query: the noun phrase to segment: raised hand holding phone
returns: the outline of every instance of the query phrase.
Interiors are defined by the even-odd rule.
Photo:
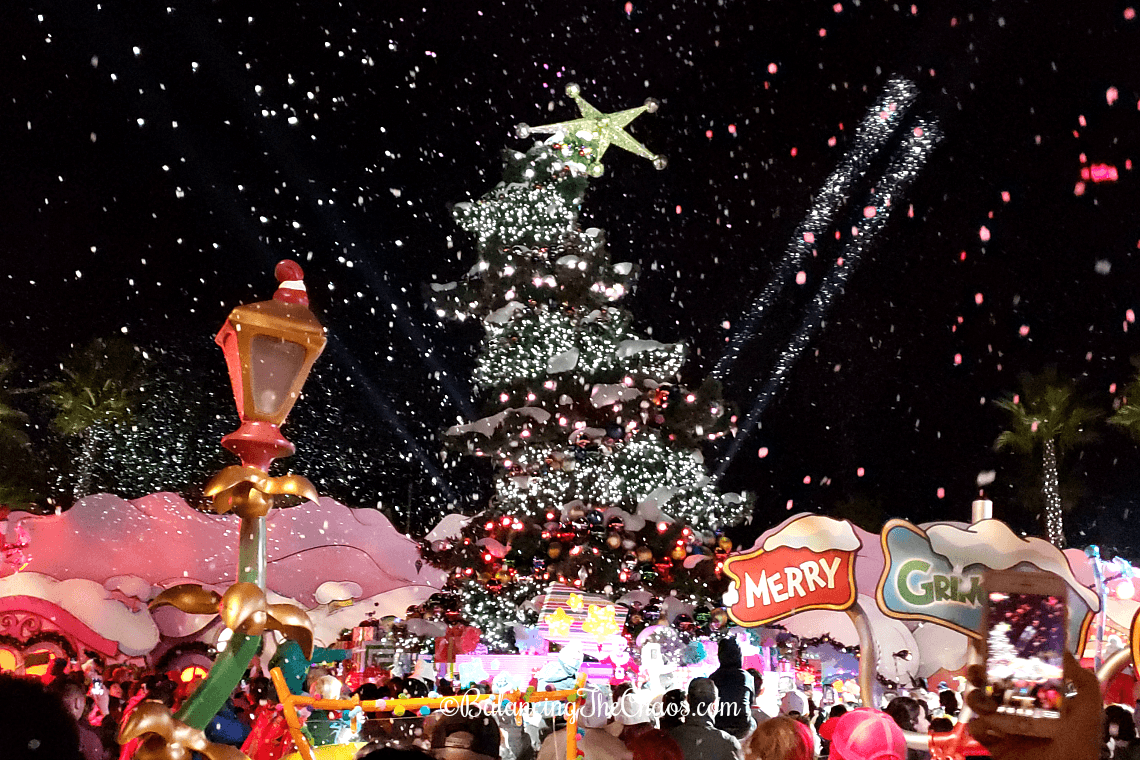
[[[1103,715],[1100,686],[1095,675],[1081,666],[1071,653],[1064,651],[1064,677],[1075,687],[1075,694],[1062,702],[1060,722],[1064,728],[1057,736],[1050,738],[1021,735],[1007,732],[1004,722],[998,718],[998,703],[986,692],[987,678],[983,666],[971,666],[968,679],[976,688],[967,695],[967,702],[975,714],[968,725],[968,730],[987,750],[995,760],[1095,760],[1100,757],[1100,750],[1103,737]]]
[[[1007,733],[1044,737],[1056,737],[1061,731],[1061,708],[1065,689],[1063,672],[1068,630],[1067,587],[1060,577],[1051,573],[1024,571],[989,571],[983,579],[986,603],[985,626],[983,631],[986,689],[996,706],[992,721]]]

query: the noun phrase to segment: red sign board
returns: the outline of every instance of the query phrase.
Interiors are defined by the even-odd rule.
[[[854,578],[854,552],[834,550],[819,552],[806,548],[779,547],[770,551],[761,550],[727,558],[723,570],[733,579],[736,601],[726,610],[732,620],[743,627],[769,624],[796,613],[814,609],[845,610],[852,606],[856,597]]]

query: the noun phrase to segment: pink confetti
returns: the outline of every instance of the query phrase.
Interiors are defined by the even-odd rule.
[[[984,225],[980,227],[979,236],[982,241],[989,241],[991,237],[990,230]]]
[[[833,11],[836,13],[840,13],[843,9],[842,4],[837,2],[833,6]]]
[[[914,136],[918,137],[922,137],[924,134],[924,130],[920,127],[916,127],[913,131]]]
[[[804,285],[806,282],[806,272],[802,271],[802,270],[797,273],[796,278],[796,283],[799,285]]]
[[[942,486],[937,489],[937,498],[940,499],[944,499],[945,497],[945,490]]]
[[[863,477],[865,473],[865,469],[863,467],[859,467],[857,470],[857,477]]]
[[[786,505],[786,509],[790,511],[793,508],[794,504],[793,500],[789,499]]]
[[[1126,310],[1125,317],[1128,323],[1135,323],[1135,315],[1134,310],[1130,308]]]
[[[1074,187],[1074,195],[1078,196],[1082,196],[1085,192],[1086,186],[1085,182],[1077,182]]]
[[[758,451],[758,458],[766,458],[769,453],[768,447],[761,447]]]
[[[837,141],[836,137],[833,136],[828,139],[828,143],[829,147],[833,147],[836,145]]]
[[[981,305],[983,303],[984,297],[981,292],[977,292],[974,297],[975,302],[977,305]]]
[[[1136,10],[1132,7],[1126,7],[1123,13],[1125,20],[1133,20],[1136,16]]]
[[[1087,126],[1087,122],[1084,116],[1083,115],[1079,115],[1078,120],[1081,127],[1085,127]]]
[[[910,204],[908,208],[908,214],[907,214],[909,218],[913,218],[914,216],[914,209],[913,204]]]
[[[1029,334],[1030,330],[1029,326],[1022,324],[1019,329],[1019,335],[1023,337],[1027,336]]]
[[[682,206],[678,204],[675,208],[675,213],[677,214],[681,214],[682,212]]]
[[[1118,181],[1118,172],[1115,166],[1104,164],[1093,164],[1090,168],[1091,178],[1094,183],[1106,181]]]
[[[790,154],[793,158],[794,157],[796,156],[798,151],[796,147],[792,147],[794,148],[791,148]]]
[[[1003,202],[1008,203],[1010,200],[1010,195],[1009,191],[1003,191],[1002,190],[1001,195]]]
[[[964,250],[960,252],[959,259],[961,261],[965,261],[967,258],[967,254]]]
[[[728,125],[728,132],[735,135],[737,130],[735,124],[732,124]]]
[[[819,35],[821,38],[826,37],[828,31],[824,28],[820,28],[819,31]]]
[[[863,209],[863,214],[865,218],[872,218],[877,214],[877,209],[873,206],[868,206]]]
[[[1116,383],[1111,383],[1109,389],[1109,393],[1111,394],[1115,394],[1117,386]]]
[[[811,244],[815,242],[815,237],[813,232],[806,232],[802,235],[805,242]]]
[[[837,258],[836,262],[837,266],[843,266],[845,261],[844,256],[843,258],[842,256]]]
[[[627,17],[631,15],[633,8],[632,2],[627,2],[624,7],[625,13],[626,11]]]
[[[1113,87],[1109,87],[1106,92],[1106,98],[1108,105],[1113,105],[1116,100],[1118,99],[1119,95],[1117,88]]]
[[[962,356],[960,353],[956,353],[954,357],[954,364],[957,365],[961,365],[962,361]]]
[[[774,61],[768,64],[767,70],[769,74],[775,74],[778,70],[778,66]]]
[[[803,482],[806,486],[807,485],[811,483],[811,479],[810,475],[804,477]]]
[[[711,139],[713,136],[713,132],[711,129],[707,130],[706,131],[706,138]]]

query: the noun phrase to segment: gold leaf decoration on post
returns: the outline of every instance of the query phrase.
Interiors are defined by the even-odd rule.
[[[137,760],[190,760],[195,751],[210,760],[250,760],[247,756],[235,747],[209,742],[202,730],[195,729],[174,718],[167,707],[159,702],[148,700],[140,703],[125,721],[118,735],[118,743],[123,744],[137,738],[143,739],[133,757]]]
[[[242,518],[265,517],[273,507],[275,495],[295,495],[310,501],[317,501],[319,496],[313,484],[302,476],[291,474],[278,477],[273,477],[254,467],[233,465],[225,468],[215,475],[205,487],[205,496],[213,498],[213,509],[218,515],[232,511]]]
[[[219,612],[227,628],[252,636],[260,636],[267,630],[276,630],[299,644],[307,657],[311,657],[314,644],[311,621],[303,610],[292,604],[268,604],[264,592],[254,583],[236,583],[228,589],[221,599]]]
[[[194,584],[180,584],[165,590],[148,603],[148,608],[152,610],[159,606],[168,605],[190,614],[216,614],[222,597],[215,592]]]

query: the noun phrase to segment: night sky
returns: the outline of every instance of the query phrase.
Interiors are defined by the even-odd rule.
[[[714,367],[753,299],[762,292],[831,172],[862,149],[854,130],[891,78],[912,81],[919,93],[903,124],[936,124],[942,137],[893,206],[816,325],[803,319],[863,213],[903,132],[871,155],[799,279],[782,288],[724,381],[726,397],[745,415],[795,338],[810,340],[728,467],[723,485],[756,493],[756,517],[742,538],[796,511],[848,508],[916,520],[967,519],[980,473],[997,472],[987,489],[999,517],[1032,531],[1024,510],[1035,476],[1016,456],[992,451],[1003,418],[991,401],[1016,390],[1019,374],[1054,365],[1106,412],[1139,354],[1140,198],[1132,162],[1140,158],[1140,22],[1127,2],[758,2],[347,2],[101,3],[3,2],[0,240],[6,291],[0,302],[0,343],[20,359],[23,384],[41,381],[73,346],[112,333],[187,358],[193,378],[228,399],[221,354],[210,342],[231,307],[271,295],[273,263],[288,256],[303,263],[314,310],[330,330],[331,344],[285,432],[299,444],[290,466],[356,506],[381,502],[401,516],[414,501],[413,527],[431,527],[445,500],[459,496],[470,510],[488,490],[488,473],[440,454],[439,431],[471,409],[476,331],[438,320],[421,299],[424,283],[454,281],[473,263],[474,245],[450,218],[449,204],[483,194],[499,177],[499,151],[530,145],[513,134],[515,123],[544,124],[578,115],[563,86],[572,80],[604,112],[660,100],[659,112],[637,118],[628,131],[670,162],[665,170],[615,148],[606,155],[607,176],[590,184],[581,223],[606,229],[613,260],[633,260],[643,271],[635,293],[624,302],[640,330],[661,341],[686,340],[692,349],[684,380],[694,386]],[[1131,553],[1128,510],[1138,508],[1140,451],[1126,437],[1107,429],[1100,440],[1069,456],[1061,469],[1074,544],[1101,541]],[[1117,180],[1082,183],[1082,167],[1114,166]],[[351,487],[337,488],[337,462],[353,471]],[[712,468],[723,462],[723,447],[706,452]]]

